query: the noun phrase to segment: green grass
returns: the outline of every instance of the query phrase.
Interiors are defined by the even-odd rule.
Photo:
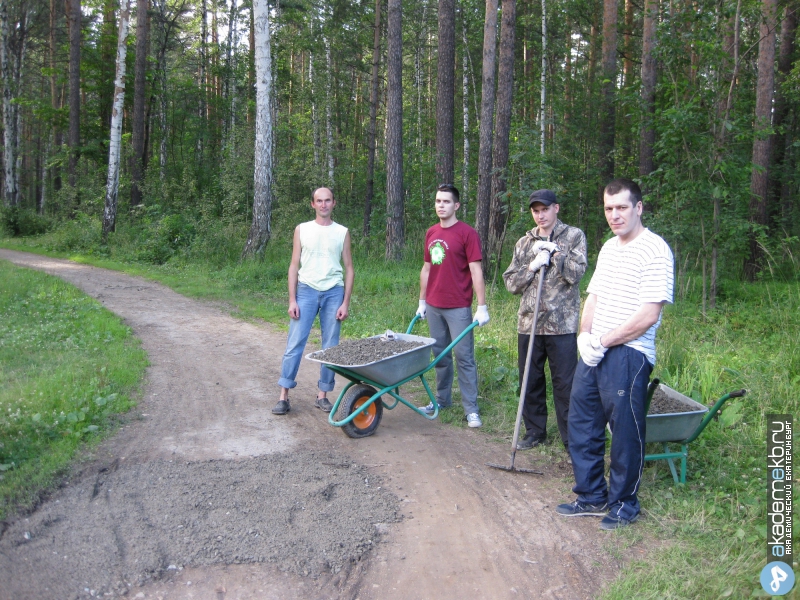
[[[115,428],[113,417],[133,406],[132,395],[144,372],[147,357],[127,326],[98,303],[59,279],[37,272],[14,267],[0,260],[0,520],[16,510],[34,505],[43,491],[49,488],[69,464],[84,443],[93,443]]]
[[[665,461],[647,462],[640,498],[646,516],[636,526],[607,534],[609,555],[638,556],[645,550],[644,559],[630,561],[619,577],[603,590],[603,598],[740,598],[760,595],[759,573],[766,561],[766,502],[765,415],[770,412],[800,415],[800,285],[796,282],[763,281],[756,284],[722,281],[718,310],[702,315],[699,298],[688,294],[666,309],[658,338],[658,360],[653,376],[708,405],[727,392],[746,387],[746,398],[729,402],[725,411],[689,448],[688,483],[675,486]],[[224,250],[224,260],[207,245],[208,258],[192,247],[159,266],[131,261],[123,246],[109,248],[105,254],[75,255],[78,259],[102,265],[110,259],[119,261],[113,266],[161,281],[187,295],[221,301],[242,317],[264,319],[286,327],[286,272],[290,251],[289,239],[273,239],[263,260],[239,263],[233,250]],[[353,240],[356,280],[350,317],[341,330],[344,337],[365,337],[390,329],[404,332],[415,311],[418,297],[419,249],[410,250],[406,261],[385,263],[379,241]],[[476,330],[476,352],[481,380],[479,401],[484,422],[483,433],[510,445],[517,405],[516,318],[519,298],[508,294],[501,284],[489,296],[490,324]],[[466,427],[456,394],[455,407],[441,412],[442,421],[460,427]],[[561,457],[560,444],[552,444],[540,450],[544,457]],[[241,248],[242,230],[220,242]],[[31,249],[45,245],[46,236],[22,242]],[[551,417],[548,434],[551,439],[559,438],[555,422]],[[5,240],[1,244],[22,249],[19,241]],[[427,324],[418,324],[414,332],[426,334]],[[562,481],[565,491],[571,486],[569,476]]]

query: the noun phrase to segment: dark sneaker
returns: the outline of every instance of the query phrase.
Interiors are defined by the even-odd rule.
[[[523,439],[519,440],[516,446],[516,450],[528,450],[545,443],[546,438],[544,437],[525,436]]]
[[[329,413],[332,409],[332,405],[324,396],[323,398],[317,398],[315,402],[315,406],[320,409],[324,412]]]
[[[577,500],[572,503],[561,504],[556,508],[556,512],[561,515],[569,517],[574,516],[593,516],[602,517],[606,515],[607,509],[607,503],[597,504],[590,504]]]
[[[637,521],[639,517],[638,513],[632,519],[626,519],[622,517],[616,516],[609,513],[600,521],[600,529],[608,531],[625,527]]]
[[[287,414],[290,410],[290,404],[288,400],[279,400],[275,407],[272,409],[272,413],[276,415],[282,415]]]

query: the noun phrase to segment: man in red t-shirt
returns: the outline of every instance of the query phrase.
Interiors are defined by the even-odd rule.
[[[451,184],[441,184],[437,189],[435,204],[439,224],[432,226],[426,233],[423,268],[420,277],[420,299],[417,314],[422,318],[427,318],[431,335],[436,341],[431,347],[436,357],[476,319],[481,327],[490,321],[486,305],[484,281],[481,264],[482,255],[479,236],[473,228],[456,218],[456,212],[460,206],[458,189]],[[469,427],[482,426],[477,402],[478,380],[474,352],[474,337],[471,331],[454,349],[458,368],[458,383]],[[448,408],[452,403],[453,363],[452,356],[449,352],[435,367],[437,387],[436,400],[440,408]],[[478,308],[473,318],[471,312],[473,290],[478,300]],[[432,415],[436,408],[432,402],[420,410]]]

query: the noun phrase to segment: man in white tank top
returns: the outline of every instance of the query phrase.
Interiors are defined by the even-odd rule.
[[[279,400],[271,413],[282,416],[290,411],[289,390],[297,385],[295,380],[309,334],[317,315],[319,315],[323,350],[338,344],[341,322],[347,318],[354,279],[350,234],[346,228],[332,220],[332,212],[336,204],[331,189],[322,187],[313,192],[311,205],[315,212],[315,219],[297,226],[294,233],[292,256],[288,272],[288,279],[290,327],[278,385],[281,389]],[[326,394],[334,389],[334,372],[321,364],[315,406],[327,413],[333,408]]]

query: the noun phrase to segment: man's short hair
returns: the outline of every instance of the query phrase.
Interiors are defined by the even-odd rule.
[[[331,187],[326,186],[322,186],[317,188],[312,191],[312,202],[315,198],[317,190],[318,191],[322,189],[326,189],[330,191],[331,195],[331,198],[335,199],[335,196]]]
[[[636,206],[637,203],[642,201],[642,193],[638,184],[630,179],[624,178],[618,178],[607,184],[604,190],[604,193],[612,196],[626,190],[629,191],[630,198],[632,202],[632,206]]]
[[[455,202],[460,204],[460,196],[459,191],[457,187],[450,183],[445,183],[437,185],[437,191],[448,192],[452,194]]]

